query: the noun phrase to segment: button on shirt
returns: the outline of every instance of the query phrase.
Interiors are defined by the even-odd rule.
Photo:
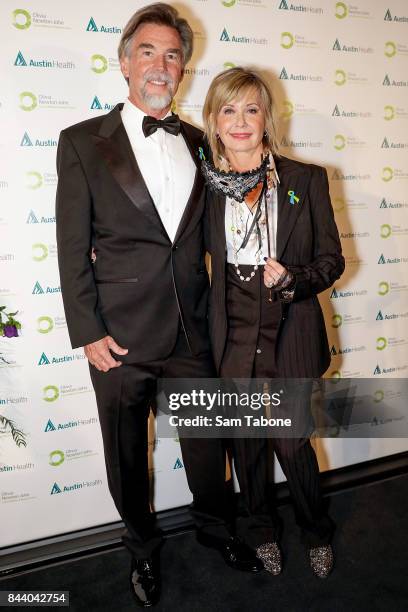
[[[127,99],[120,114],[142,175],[159,215],[169,237],[173,243],[183,213],[193,187],[196,171],[196,166],[181,133],[177,136],[167,133],[164,129],[160,128],[149,137],[145,137],[142,130],[142,124],[145,113]]]
[[[262,215],[259,224],[261,233],[262,245],[261,253],[257,256],[259,248],[258,238],[255,226],[245,248],[237,251],[238,264],[245,265],[255,265],[258,259],[260,265],[264,265],[264,257],[276,257],[277,206],[277,188],[272,188],[266,192],[268,211],[269,239],[269,252],[268,249],[268,237],[264,210],[265,204],[263,200],[262,205]],[[236,248],[238,249],[244,240],[245,230],[250,228],[253,220],[253,215],[257,207],[251,212],[245,202],[239,203],[227,196],[225,211],[225,225],[227,252],[227,259],[228,263],[236,263],[234,248],[232,226],[235,230],[235,238]],[[275,174],[276,182],[279,183],[279,178],[275,168]],[[232,204],[235,206],[235,210],[238,214],[233,215]],[[237,220],[238,226],[234,227]],[[239,235],[236,230],[241,230]]]

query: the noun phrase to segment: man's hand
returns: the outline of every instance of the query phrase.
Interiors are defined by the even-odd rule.
[[[265,263],[264,272],[264,281],[265,285],[269,288],[280,289],[285,283],[287,277],[288,271],[278,262],[274,259],[270,258],[267,258]]]
[[[122,361],[115,360],[112,356],[111,351],[118,355],[125,355],[128,353],[128,349],[122,348],[116,343],[112,337],[107,336],[97,341],[84,346],[84,352],[90,363],[100,371],[107,372],[112,368],[118,367],[122,365]]]

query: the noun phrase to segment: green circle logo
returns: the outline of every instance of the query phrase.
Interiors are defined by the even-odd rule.
[[[294,113],[294,107],[291,101],[287,100],[286,99],[283,103],[283,110],[280,116],[284,119],[289,119]]]
[[[281,47],[285,49],[290,49],[294,44],[294,39],[293,35],[289,32],[282,32],[281,35]]]
[[[346,74],[344,70],[338,69],[335,72],[335,76],[334,83],[339,86],[341,86],[345,84],[346,82]]]
[[[378,294],[382,296],[386,295],[389,291],[389,283],[385,281],[380,281],[378,287]]]
[[[33,260],[38,262],[43,261],[47,258],[48,254],[48,250],[47,246],[42,243],[36,243],[32,245],[32,258]]]
[[[345,207],[345,202],[343,198],[334,198],[333,201],[333,207],[335,212],[341,212]]]
[[[384,182],[388,182],[392,180],[393,176],[393,169],[390,167],[384,167],[382,170],[382,179]]]
[[[389,41],[385,43],[385,47],[384,52],[385,56],[389,57],[390,58],[396,55],[397,51],[397,48],[394,42],[390,41]]]
[[[394,119],[395,114],[395,110],[393,106],[389,105],[385,105],[384,108],[384,119],[388,121]]]
[[[345,148],[346,144],[346,140],[344,136],[339,134],[336,134],[334,138],[334,148],[337,150],[341,150]]]
[[[342,324],[342,316],[338,314],[334,314],[332,317],[332,326],[333,328],[337,328],[341,326]]]
[[[43,178],[41,174],[37,172],[33,171],[31,171],[26,173],[27,180],[28,178],[29,180],[27,185],[27,188],[32,189],[37,189],[41,187],[43,183]]]
[[[59,396],[59,391],[57,387],[53,385],[49,385],[43,388],[43,400],[47,402],[53,402],[57,400]]]
[[[224,62],[223,66],[225,70],[232,69],[230,68],[235,68],[236,64],[235,64],[231,62]]]
[[[384,392],[381,390],[376,390],[373,395],[374,399],[374,402],[378,403],[382,401],[384,397]]]
[[[343,18],[347,17],[348,12],[348,8],[344,2],[337,2],[335,6],[335,17],[339,19],[343,19]]]
[[[12,13],[13,21],[13,25],[18,29],[23,30],[29,28],[31,24],[31,16],[29,12],[23,9],[15,9]]]
[[[341,377],[341,372],[338,370],[333,370],[330,375],[330,378],[333,379],[334,382],[339,380]]]
[[[225,7],[229,8],[235,5],[236,1],[237,0],[232,0],[226,1],[228,0],[222,0],[222,5]]]
[[[104,73],[108,68],[108,63],[106,58],[102,55],[98,54],[94,54],[91,58],[91,68],[95,73],[100,74]]]
[[[43,334],[51,332],[54,326],[54,322],[53,322],[52,318],[51,318],[47,316],[42,316],[37,319],[37,323],[38,325],[37,330],[38,332]]]
[[[26,111],[30,111],[34,110],[37,106],[38,102],[36,97],[33,93],[29,92],[25,91],[27,92],[22,92],[19,97],[20,103],[19,107],[23,110]]]
[[[385,349],[387,345],[387,341],[385,337],[378,337],[376,341],[376,349],[379,350],[383,350]]]
[[[62,464],[64,462],[65,458],[64,452],[60,450],[55,450],[50,453],[49,458],[49,464],[52,466],[58,466]]]
[[[391,235],[392,231],[391,226],[388,224],[382,224],[380,230],[380,234],[382,238],[387,238]]]

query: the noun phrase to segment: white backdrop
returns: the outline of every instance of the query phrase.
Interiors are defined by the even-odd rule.
[[[0,336],[0,507],[2,530],[0,547],[118,520],[108,492],[95,402],[82,350],[71,350],[62,306],[56,257],[54,203],[56,180],[55,157],[59,131],[69,125],[104,112],[126,97],[126,84],[119,71],[116,50],[123,24],[145,2],[124,0],[113,5],[106,0],[89,0],[79,3],[45,0],[18,3],[3,0],[0,10],[2,39],[0,109],[1,124],[0,205],[0,303],[2,322]],[[210,80],[225,67],[242,64],[260,67],[273,85],[280,117],[282,153],[298,159],[322,164],[328,168],[333,205],[348,267],[340,282],[321,296],[333,358],[328,376],[377,378],[380,397],[382,377],[406,377],[408,369],[407,291],[408,123],[407,70],[408,42],[408,6],[405,0],[341,2],[322,0],[292,3],[287,0],[188,0],[175,4],[190,21],[195,33],[195,51],[177,96],[177,110],[184,119],[201,126],[202,105]],[[177,440],[158,440],[151,467],[155,477],[155,506],[157,510],[183,505],[191,501]],[[405,450],[405,439],[328,440],[318,441],[320,468],[329,469]]]

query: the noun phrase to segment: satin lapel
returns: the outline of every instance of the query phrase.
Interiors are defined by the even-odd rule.
[[[226,197],[223,195],[215,192],[209,191],[208,200],[208,206],[211,208],[209,216],[212,250],[215,248],[219,253],[220,257],[225,258],[226,248],[225,219]]]
[[[118,106],[105,117],[98,134],[92,135],[96,147],[116,181],[139,211],[147,216],[152,223],[159,227],[167,239],[170,240],[159,216],[138,165],[125,129],[120,116],[120,107]]]
[[[186,205],[175,236],[174,243],[178,241],[189,225],[195,218],[203,213],[204,199],[202,197],[202,206],[198,206],[204,187],[204,179],[201,173],[199,155],[199,148],[201,141],[193,132],[189,125],[181,120],[181,133],[186,143],[196,167],[194,182],[189,198]]]
[[[278,204],[277,237],[277,252],[276,257],[278,261],[281,258],[299,215],[302,209],[311,175],[309,170],[305,167],[300,168],[291,163],[290,160],[276,160],[277,170],[280,182],[278,185],[278,194],[277,192]],[[300,200],[290,204],[291,197],[288,193],[290,190]]]

